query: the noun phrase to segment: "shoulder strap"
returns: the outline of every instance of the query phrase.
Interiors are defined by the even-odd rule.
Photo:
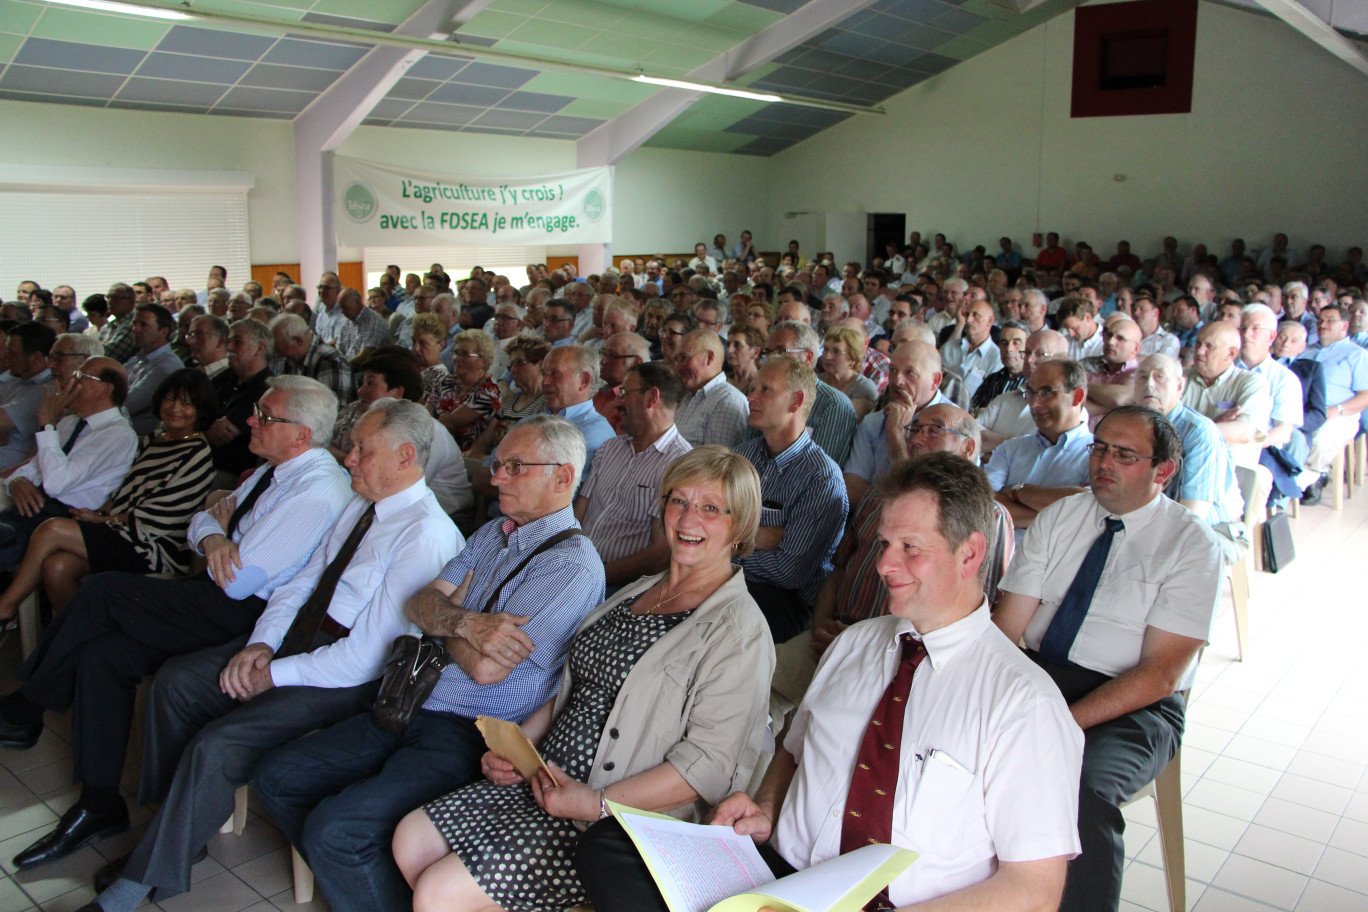
[[[491,593],[480,613],[489,613],[495,605],[503,587],[523,570],[531,560],[541,553],[574,536],[585,535],[581,529],[574,528],[564,530],[548,538],[523,559],[515,568]]]

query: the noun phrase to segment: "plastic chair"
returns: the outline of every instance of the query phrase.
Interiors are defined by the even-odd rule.
[[[1124,807],[1146,798],[1153,798],[1156,803],[1157,830],[1160,841],[1170,912],[1185,912],[1185,859],[1181,778],[1181,745],[1169,763],[1156,779],[1142,788],[1125,803]]]

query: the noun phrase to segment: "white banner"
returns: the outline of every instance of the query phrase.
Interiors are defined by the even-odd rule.
[[[604,167],[522,178],[454,177],[403,171],[337,155],[333,164],[338,242],[344,246],[429,246],[435,244],[471,246],[607,243],[611,241],[611,169]]]

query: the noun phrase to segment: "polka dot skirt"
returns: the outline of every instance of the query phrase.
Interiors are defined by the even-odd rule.
[[[427,805],[424,810],[485,893],[508,912],[558,912],[587,900],[573,865],[573,848],[581,832],[571,821],[549,816],[536,805],[528,785],[498,786],[486,780],[468,786]],[[657,639],[686,618],[691,612],[661,615],[632,615],[633,597],[615,607],[573,641],[568,659],[575,689],[542,746],[543,755],[577,781],[586,782],[605,725],[621,686],[634,666]]]

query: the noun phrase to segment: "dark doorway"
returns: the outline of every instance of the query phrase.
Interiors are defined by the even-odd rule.
[[[906,215],[899,213],[869,213],[867,217],[867,237],[865,261],[866,265],[872,264],[874,257],[884,258],[886,245],[891,243],[896,245],[900,251],[906,243],[905,225]]]

